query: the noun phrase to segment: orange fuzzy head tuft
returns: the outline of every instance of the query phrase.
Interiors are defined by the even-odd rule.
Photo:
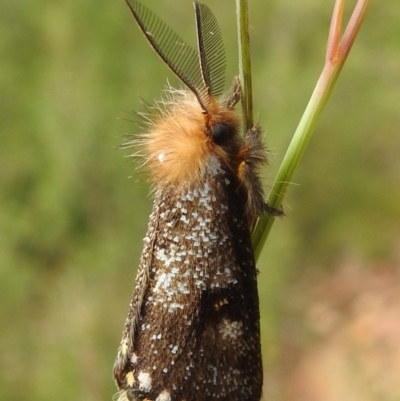
[[[215,99],[211,99],[208,108],[208,113],[204,113],[195,95],[188,91],[171,91],[168,100],[158,103],[158,113],[152,117],[148,132],[143,134],[141,142],[145,159],[144,163],[148,168],[152,181],[158,186],[186,184],[191,185],[201,180],[211,155],[216,155],[223,165],[235,172],[239,163],[237,157],[242,140],[238,134],[239,120],[235,113],[219,103]],[[214,130],[216,126],[226,128],[225,138],[221,139],[221,135]]]

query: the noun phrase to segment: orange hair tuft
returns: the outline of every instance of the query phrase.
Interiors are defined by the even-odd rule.
[[[210,155],[215,154],[234,170],[237,163],[231,161],[233,155],[229,155],[225,150],[213,143],[209,133],[211,126],[222,122],[232,127],[235,134],[238,128],[239,121],[235,113],[211,98],[208,107],[208,114],[204,113],[195,95],[188,91],[182,90],[170,90],[167,99],[157,103],[157,113],[152,115],[152,121],[148,124],[149,128],[146,132],[142,134],[141,142],[145,159],[144,163],[149,171],[151,179],[157,186],[174,185],[185,183],[189,185],[196,183],[202,177]]]

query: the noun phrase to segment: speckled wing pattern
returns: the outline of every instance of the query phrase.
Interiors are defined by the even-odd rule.
[[[259,323],[259,310],[255,263],[251,245],[250,231],[245,216],[245,196],[236,177],[229,171],[223,168],[217,157],[211,155],[203,179],[195,185],[188,186],[184,184],[157,192],[145,242],[129,313],[114,368],[114,374],[120,391],[118,400],[175,401],[259,401],[261,396],[262,376]]]

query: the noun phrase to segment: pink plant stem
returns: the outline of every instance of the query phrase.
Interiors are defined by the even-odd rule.
[[[306,109],[301,119],[281,165],[269,196],[268,202],[270,206],[277,208],[281,207],[289,183],[301,159],[309,140],[330,96],[344,64],[355,40],[371,0],[358,0],[358,1],[341,40],[341,28],[345,0],[336,0],[333,12],[329,33],[326,52],[325,65]],[[259,256],[275,219],[272,215],[262,214],[253,232],[253,242],[256,260]]]
[[[326,63],[334,61],[337,56],[340,41],[340,37],[342,21],[344,5],[344,0],[336,0],[332,16],[327,46],[326,57]]]
[[[351,49],[363,21],[370,2],[370,0],[358,0],[358,1],[350,19],[343,36],[340,45],[340,52],[341,56],[345,59],[348,55]]]

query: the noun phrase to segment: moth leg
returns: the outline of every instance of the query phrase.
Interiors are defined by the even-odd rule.
[[[268,164],[267,156],[265,156],[269,153],[265,150],[262,140],[261,136],[262,132],[260,125],[258,123],[254,123],[253,127],[247,132],[245,137],[245,141],[248,151],[247,158],[253,161],[253,171],[257,171],[257,164]],[[273,216],[281,216],[285,214],[282,208],[277,209],[277,208],[271,206],[263,200],[263,211],[272,215]]]
[[[236,76],[233,82],[231,87],[227,93],[224,97],[222,101],[222,104],[229,109],[232,110],[239,101],[241,98],[241,87],[240,80],[238,76]]]
[[[253,127],[249,130],[246,133],[242,147],[240,151],[242,161],[238,168],[238,176],[247,191],[247,195],[246,214],[251,228],[253,228],[259,216],[264,212],[266,212],[274,216],[279,216],[283,215],[283,211],[270,206],[264,200],[264,194],[261,181],[257,173],[260,166],[267,164],[266,151],[263,144],[261,136],[262,132],[260,125],[258,123],[254,123]]]
[[[265,203],[264,206],[264,211],[269,214],[275,217],[280,217],[285,215],[282,205],[279,209],[271,206],[267,203]]]

